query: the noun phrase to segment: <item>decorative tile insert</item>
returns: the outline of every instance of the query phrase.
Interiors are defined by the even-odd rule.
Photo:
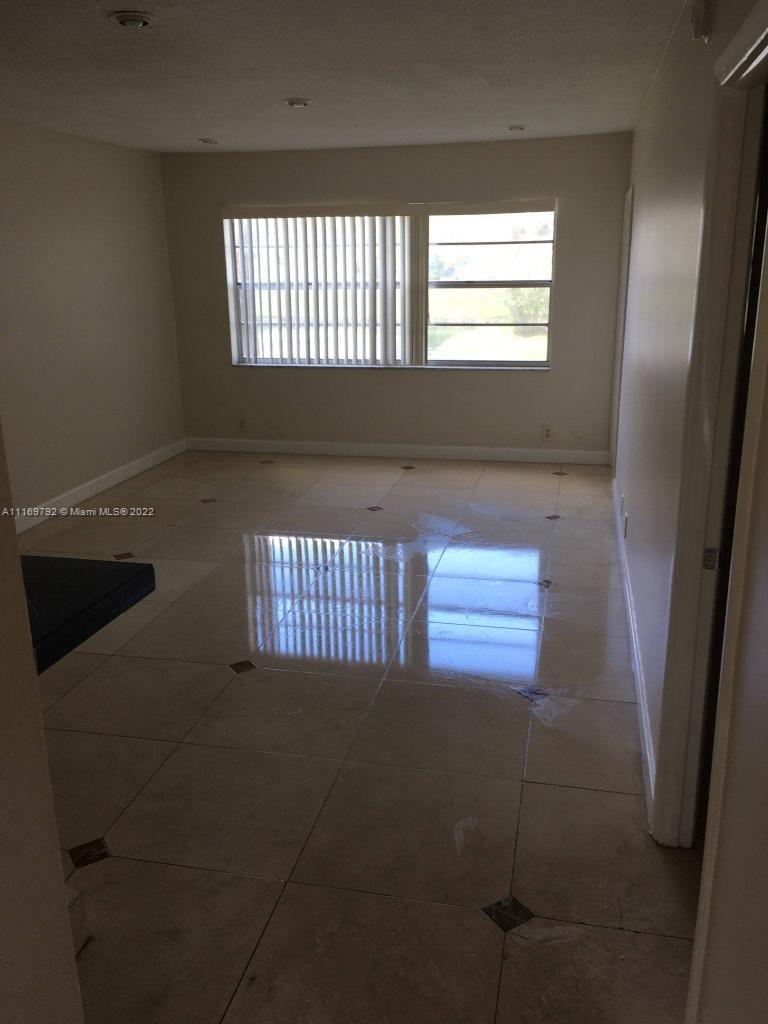
[[[68,852],[73,864],[76,869],[84,867],[97,862],[110,856],[107,846],[103,838],[99,837],[70,849]]]
[[[123,552],[119,553],[115,553],[113,556],[115,560],[123,560],[133,558],[134,556],[132,552]]]
[[[232,663],[229,666],[235,673],[239,674],[250,671],[256,667],[254,663],[250,660],[245,660]]]
[[[483,912],[505,933],[523,924],[535,916],[532,912],[513,896],[506,898],[482,908]]]
[[[535,703],[541,699],[549,696],[549,692],[534,686],[530,687],[513,687],[511,688],[516,694],[532,703]]]

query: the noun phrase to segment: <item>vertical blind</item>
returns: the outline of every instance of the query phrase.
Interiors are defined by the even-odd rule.
[[[370,365],[396,366],[417,363],[414,350],[415,300],[413,257],[414,217],[388,216],[330,216],[231,218],[224,220],[230,319],[234,361],[243,364]]]

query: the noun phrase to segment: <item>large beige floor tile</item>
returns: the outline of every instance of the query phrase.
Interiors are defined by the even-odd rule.
[[[336,761],[188,745],[181,745],[108,834],[107,839],[110,850],[117,855],[274,878],[287,878],[339,769]]]
[[[173,749],[173,744],[148,740],[47,730],[46,735],[50,773],[53,786],[60,845],[68,849],[102,836],[126,807]]]
[[[513,781],[379,765],[348,763],[343,768],[292,876],[297,881],[480,907],[506,896],[513,863],[520,784]]]
[[[232,670],[224,666],[113,656],[101,665],[71,693],[62,699],[46,716],[46,724],[49,728],[167,740],[181,740],[233,677]]]
[[[223,1024],[415,1024],[493,1024],[501,934],[480,911],[293,884],[286,890],[241,983]]]
[[[40,539],[35,546],[43,553],[68,552],[76,556],[82,554],[98,555],[108,559],[119,553],[131,552],[162,532],[167,526],[151,517],[141,518],[95,518],[79,519],[47,539]]]
[[[183,599],[185,604],[216,604],[236,614],[243,604],[251,609],[270,607],[274,613],[287,611],[316,578],[317,570],[313,567],[295,566],[279,563],[275,565],[237,561],[219,564],[185,595]]]
[[[252,670],[239,675],[211,707],[189,735],[188,741],[211,745],[334,758],[344,758],[374,694],[377,683],[370,679],[270,670]]]
[[[75,649],[79,653],[113,654],[171,606],[167,602],[155,601],[152,594],[137,603],[96,632]]]
[[[583,552],[576,548],[565,551],[561,550],[553,554],[550,565],[550,574],[553,592],[585,593],[622,587],[623,583],[618,551],[612,548],[603,553]]]
[[[606,701],[550,697],[537,699],[532,708],[530,736],[525,775],[527,781],[640,794],[643,789],[643,782],[636,705]]]
[[[317,474],[298,472],[281,476],[274,474],[257,474],[253,477],[244,479],[230,486],[223,486],[215,492],[214,496],[221,500],[266,503],[281,503],[295,500],[317,481]]]
[[[629,639],[622,637],[611,637],[553,625],[551,620],[545,619],[542,633],[537,680],[537,687],[547,693],[633,702],[635,694]]]
[[[49,541],[66,530],[71,526],[70,520],[58,516],[45,519],[36,525],[25,529],[17,535],[17,542],[19,550],[25,553],[32,552],[42,554],[52,553],[50,548],[45,547]],[[21,519],[21,525],[25,525],[25,521]]]
[[[159,558],[217,562],[238,558],[245,559],[250,532],[193,526],[171,526],[161,531],[151,540],[132,551],[140,559],[144,558],[151,560],[155,557]]]
[[[106,659],[107,655],[101,654],[83,654],[76,652],[72,652],[40,674],[38,679],[42,709],[45,711],[72,690],[90,673]]]
[[[618,560],[618,547],[613,523],[605,521],[587,521],[571,517],[564,517],[554,523],[553,534],[553,565],[560,559],[565,560],[575,558],[593,561]]]
[[[470,499],[474,488],[473,484],[457,486],[455,481],[443,482],[428,478],[424,479],[416,479],[413,474],[407,474],[387,492],[381,503],[387,509],[414,509],[419,511],[451,515],[460,514]]]
[[[210,502],[202,503],[180,520],[179,525],[234,530],[248,533],[260,531],[267,520],[282,506],[276,503],[242,502],[216,500]]]
[[[366,513],[353,532],[356,537],[387,540],[414,540],[420,537],[442,537],[449,538],[459,531],[459,516],[455,514],[442,515],[416,509],[386,508],[382,502],[373,502],[384,507],[379,511],[371,511]]]
[[[545,611],[546,621],[573,632],[594,633],[603,635],[627,637],[629,632],[623,592],[619,587],[610,590],[578,593],[565,593],[559,590],[552,589],[549,593]]]
[[[168,608],[156,619],[130,639],[119,651],[124,655],[172,660],[207,662],[217,664],[230,664],[250,658],[277,626],[291,601],[267,595],[255,595],[251,602],[239,594],[228,597],[220,595],[210,601],[202,601],[191,591]]]
[[[490,520],[489,527],[497,522],[518,520],[523,521],[530,520],[536,522],[547,516],[555,513],[557,501],[557,492],[546,489],[532,493],[514,489],[486,490],[477,489],[467,503],[467,512],[474,516]]]
[[[171,499],[184,500],[193,502],[214,497],[221,491],[237,486],[241,476],[240,467],[218,464],[219,468],[215,470],[209,467],[206,472],[202,467],[195,470],[189,469],[185,472],[164,477],[147,485],[140,491],[145,501],[150,502],[154,500]]]
[[[417,616],[407,629],[388,670],[387,678],[405,681],[443,683],[505,692],[510,689],[529,690],[534,686],[536,676],[540,634],[532,629],[510,629],[469,625],[459,622],[429,621]]]
[[[511,931],[507,936],[496,1024],[682,1024],[685,1006],[691,945],[688,940],[534,919]]]
[[[513,692],[504,694],[460,687],[387,681],[380,690],[349,754],[350,760],[398,765],[518,779],[522,777],[531,703]]]
[[[155,589],[151,594],[152,600],[171,603],[187,592],[214,570],[219,563],[213,562],[190,561],[154,558],[150,560],[155,572]],[[139,557],[131,561],[143,561]]]
[[[692,851],[659,847],[648,834],[643,797],[638,796],[526,783],[524,787],[512,893],[537,916],[688,938],[693,934],[699,878],[698,857]]]
[[[346,508],[351,511],[360,513],[358,519],[362,518],[365,508],[375,504],[381,504],[391,485],[385,480],[380,479],[357,483],[353,481],[332,481],[324,479],[310,487],[293,500],[297,508],[308,507],[320,508],[325,507]]]
[[[296,505],[286,505],[277,511],[264,522],[263,531],[267,533],[286,533],[298,535],[345,538],[350,535],[367,513],[364,508],[354,507],[307,507]]]
[[[281,883],[190,868],[123,860],[112,857],[77,871],[70,884],[86,893],[90,939],[78,960],[78,971],[87,1024],[218,1024],[279,894]]]
[[[523,549],[534,549],[546,554],[552,548],[553,523],[542,516],[532,517],[510,518],[504,515],[502,510],[481,512],[473,511],[470,504],[461,517],[460,529],[452,539],[452,543],[482,546],[490,545],[498,548]]]
[[[593,487],[578,490],[574,488],[566,490],[561,489],[557,504],[557,511],[561,516],[587,520],[613,522],[614,516],[613,502],[609,486],[599,488]]]

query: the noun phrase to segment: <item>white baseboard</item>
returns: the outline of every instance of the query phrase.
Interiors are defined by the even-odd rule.
[[[184,437],[170,444],[149,453],[86,482],[68,491],[46,500],[37,503],[37,507],[60,508],[68,508],[165,461],[187,450],[187,442]],[[47,515],[16,517],[16,532],[21,533],[49,519]]]
[[[605,465],[609,464],[609,453],[605,451],[560,449],[511,448],[501,447],[339,442],[325,441],[293,441],[203,437],[186,439],[189,450],[311,454],[354,456],[497,461],[558,463]]]
[[[623,531],[623,524],[621,514],[621,502],[615,479],[613,485],[613,501],[618,540],[623,586],[629,626],[632,662],[637,700],[646,800],[649,820],[654,797],[656,774],[656,760],[647,697],[647,691],[630,573]]]

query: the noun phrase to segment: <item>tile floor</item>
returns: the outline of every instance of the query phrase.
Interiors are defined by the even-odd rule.
[[[680,1024],[699,879],[695,855],[658,848],[646,833],[636,713],[607,469],[600,467],[361,459],[280,455],[187,453],[90,500],[85,506],[153,506],[155,516],[51,522],[21,535],[26,550],[93,557],[125,555],[155,563],[157,590],[40,677],[62,847],[70,886],[85,891],[92,937],[78,959],[88,1024]],[[525,908],[506,933],[482,910],[512,895]]]

